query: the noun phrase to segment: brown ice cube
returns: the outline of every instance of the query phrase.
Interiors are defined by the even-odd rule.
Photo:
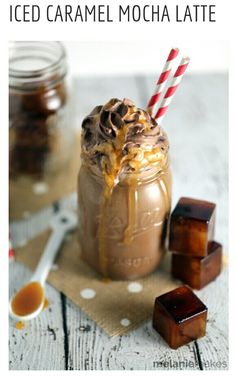
[[[170,233],[169,248],[171,251],[193,256],[203,257],[207,255],[208,242],[213,241],[214,237],[215,221],[215,213],[216,205],[210,202],[183,197],[180,199],[172,213],[170,223]]]
[[[156,298],[154,307],[153,318],[153,328],[161,335],[171,348],[175,349],[192,341],[204,336],[206,330],[207,308],[193,292],[186,286],[182,286]]]
[[[171,269],[172,275],[176,278],[181,280],[193,288],[197,289],[201,289],[216,278],[220,274],[222,265],[222,245],[214,241],[209,243],[208,248],[208,255],[202,258],[172,253],[172,264]]]

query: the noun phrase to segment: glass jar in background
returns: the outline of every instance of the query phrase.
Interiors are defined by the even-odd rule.
[[[60,42],[36,41],[31,42],[11,42],[9,52],[9,150],[10,154],[9,158],[10,176],[11,179],[16,179],[20,176],[27,176],[37,180],[44,178],[45,175],[52,175],[65,168],[70,159],[73,150],[74,136],[74,132],[68,107],[68,94],[66,86],[66,77],[67,71],[66,54],[63,46]]]

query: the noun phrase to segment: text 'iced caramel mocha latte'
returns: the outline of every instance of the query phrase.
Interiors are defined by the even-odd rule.
[[[171,177],[168,164],[168,152],[169,146],[167,136],[153,118],[145,111],[139,108],[130,100],[112,99],[103,106],[97,106],[84,120],[82,124],[82,164],[79,174],[78,190],[79,198],[79,217],[80,221],[79,230],[83,259],[105,277],[120,279],[134,279],[148,274],[156,268],[165,250],[166,229],[170,210],[171,194]]]

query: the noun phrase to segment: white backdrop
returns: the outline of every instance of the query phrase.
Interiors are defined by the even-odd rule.
[[[169,51],[173,47],[180,47],[180,53],[188,56],[192,59],[187,72],[220,72],[228,70],[229,60],[229,46],[227,42],[223,41],[185,41],[181,42],[172,39],[161,42],[158,40],[156,44],[152,41],[130,41],[126,40],[120,41],[88,41],[84,42],[68,41],[64,42],[68,55],[70,70],[70,74],[78,76],[86,74],[97,75],[132,74],[139,74],[158,73],[161,71]]]

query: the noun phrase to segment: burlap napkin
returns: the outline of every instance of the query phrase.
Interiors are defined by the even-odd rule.
[[[161,267],[153,274],[143,279],[138,280],[134,282],[126,281],[104,281],[99,275],[80,259],[80,250],[76,231],[67,237],[60,251],[56,262],[58,269],[51,272],[48,278],[49,283],[67,296],[76,304],[106,332],[110,336],[122,335],[136,328],[143,322],[151,318],[152,314],[155,297],[178,286],[178,282],[171,279],[169,272],[169,254],[167,254]],[[32,270],[36,267],[37,263],[50,235],[50,231],[47,231],[28,242],[26,246],[16,249],[16,260],[21,262]]]
[[[53,175],[47,175],[38,183],[34,181],[29,177],[23,176],[15,180],[10,178],[9,185],[9,195],[10,209],[9,207],[10,220],[15,220],[27,217],[31,214],[53,203],[75,191],[77,186],[77,178],[80,161],[80,135],[78,134],[75,139],[76,144],[71,159],[65,168],[59,172]]]

